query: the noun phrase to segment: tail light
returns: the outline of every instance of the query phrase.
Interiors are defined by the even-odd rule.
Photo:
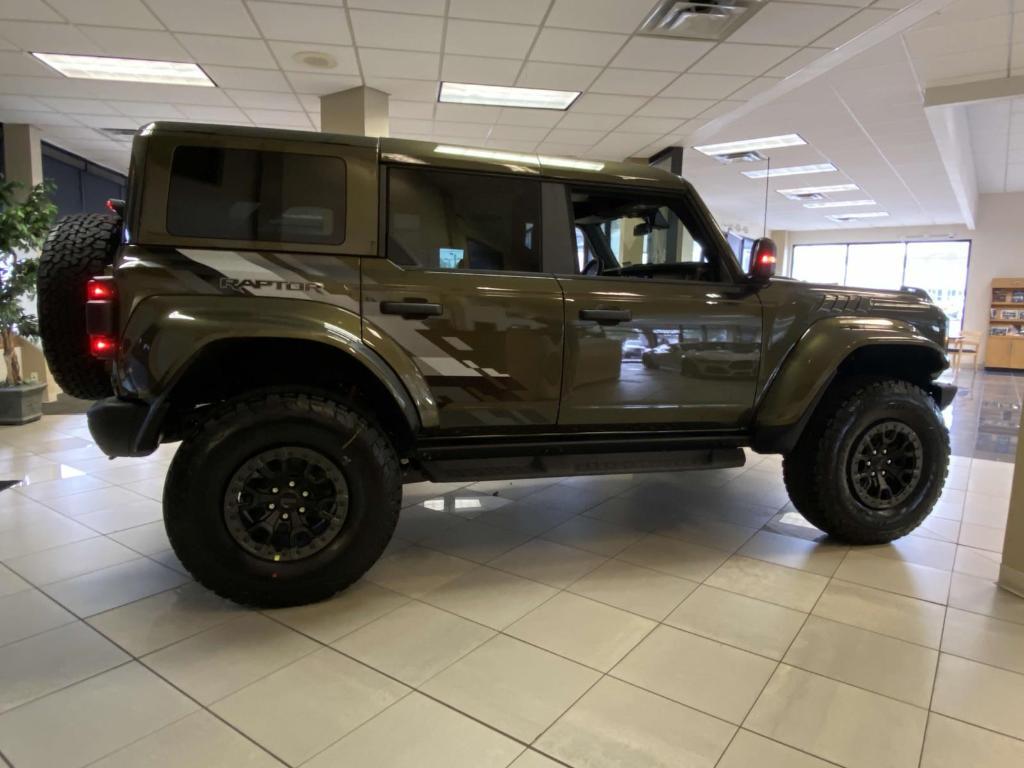
[[[104,276],[91,279],[86,286],[86,327],[89,338],[89,349],[92,356],[99,359],[110,359],[115,356],[117,348],[115,321],[116,287],[111,277]]]

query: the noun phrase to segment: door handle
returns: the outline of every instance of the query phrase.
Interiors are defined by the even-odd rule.
[[[582,309],[579,313],[579,319],[584,320],[596,321],[600,325],[613,325],[622,322],[627,322],[632,320],[632,316],[631,311],[627,310],[603,309]]]
[[[440,316],[443,312],[442,304],[417,301],[386,301],[380,303],[380,310],[382,314],[398,315],[407,319],[414,318]]]

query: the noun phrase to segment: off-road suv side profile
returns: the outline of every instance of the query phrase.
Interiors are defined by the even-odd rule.
[[[147,456],[165,442],[180,441],[164,487],[164,517],[175,552],[197,580],[234,601],[277,607],[323,599],[356,580],[380,557],[398,521],[403,481],[457,481],[735,467],[744,463],[744,448],[784,455],[784,479],[795,507],[815,526],[850,543],[877,543],[901,537],[921,523],[942,491],[950,447],[940,412],[956,391],[935,381],[945,366],[946,317],[924,294],[818,286],[772,277],[772,243],[759,243],[750,275],[742,271],[707,209],[689,184],[671,174],[640,165],[493,152],[421,142],[159,122],[145,127],[134,139],[128,198],[111,216],[67,216],[53,230],[41,255],[39,290],[43,346],[57,382],[72,395],[97,400],[87,417],[95,442],[110,456]]]

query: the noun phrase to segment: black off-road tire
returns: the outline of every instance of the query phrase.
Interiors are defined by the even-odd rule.
[[[244,605],[266,608],[300,605],[323,600],[355,582],[376,562],[390,540],[398,520],[402,489],[398,457],[383,430],[347,402],[316,394],[289,392],[262,392],[221,404],[185,437],[170,466],[164,490],[164,516],[167,533],[176,554],[195,579],[219,595]],[[332,462],[347,482],[347,515],[339,532],[324,548],[301,559],[278,562],[249,553],[229,531],[226,519],[228,485],[235,471],[260,453],[283,448],[313,451]]]
[[[113,395],[110,377],[103,362],[91,357],[85,321],[86,285],[89,279],[101,274],[112,262],[120,240],[121,224],[117,217],[99,214],[82,214],[64,217],[50,232],[43,246],[39,263],[37,287],[40,332],[43,351],[51,372],[61,389],[75,397],[87,400],[96,400]]]
[[[783,465],[784,481],[794,506],[810,523],[832,536],[852,544],[880,544],[901,538],[919,526],[931,511],[945,484],[950,453],[949,436],[935,401],[920,387],[901,380],[875,379],[860,382],[824,400],[793,451],[785,457]],[[920,445],[919,476],[905,499],[890,508],[882,509],[867,505],[855,491],[852,467],[855,449],[871,428],[884,423],[905,424],[916,436]]]

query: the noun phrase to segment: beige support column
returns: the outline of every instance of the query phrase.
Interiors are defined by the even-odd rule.
[[[37,127],[25,124],[3,124],[5,179],[20,182],[24,187],[18,192],[19,196],[26,195],[30,188],[43,181],[43,174],[40,137]],[[47,384],[47,391],[44,395],[45,401],[52,401],[60,391],[50,374],[40,347],[22,338],[18,343],[17,354],[19,354],[23,378],[27,381],[35,380]],[[33,312],[35,307],[25,307]]]
[[[384,92],[364,86],[320,96],[321,110],[321,131],[326,132],[352,135],[388,137],[389,133],[389,96]]]
[[[4,155],[5,175],[7,180],[20,182],[24,187],[20,194],[26,194],[27,190],[43,180],[41,145],[38,130],[34,126],[23,124],[4,124]]]
[[[1002,561],[998,585],[1024,598],[1024,413],[1019,430],[1014,477],[1012,486],[1009,512],[1004,542]]]

